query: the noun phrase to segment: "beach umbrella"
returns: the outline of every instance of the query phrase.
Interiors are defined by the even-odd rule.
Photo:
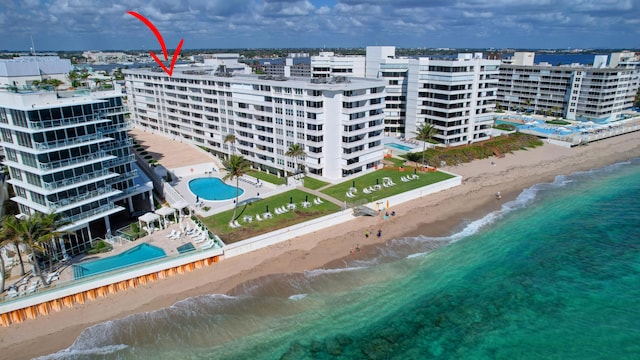
[[[268,214],[269,210],[269,206],[267,203],[266,207],[266,211]]]
[[[380,184],[379,183],[379,179],[377,177],[376,181],[376,185]]]
[[[306,195],[305,198],[305,202],[308,202],[308,195]]]
[[[353,180],[352,183],[352,187],[355,187],[355,180]]]
[[[290,198],[290,204],[292,204],[293,200],[292,199],[292,195]]]
[[[386,210],[388,211],[390,207],[389,204],[389,200],[387,200],[386,203]]]

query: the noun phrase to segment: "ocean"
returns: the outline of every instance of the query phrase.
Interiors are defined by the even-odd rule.
[[[422,236],[389,240],[365,260],[347,259],[341,267],[266,277],[245,284],[228,295],[213,294],[186,299],[162,310],[134,315],[96,325],[85,330],[70,348],[41,359],[398,359],[632,359],[640,355],[640,227],[640,158],[593,170],[558,177],[551,183],[538,184],[522,191],[515,200],[502,204],[501,209],[478,219],[468,219],[450,236],[437,238]]]

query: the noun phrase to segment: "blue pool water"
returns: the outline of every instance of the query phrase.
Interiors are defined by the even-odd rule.
[[[167,256],[163,249],[144,243],[141,244],[122,253],[117,255],[76,265],[73,265],[74,274],[74,278],[78,279],[106,272],[149,261],[165,257]]]
[[[210,178],[199,178],[189,181],[189,188],[195,195],[204,200],[228,200],[236,197],[236,187],[225,184],[221,179],[212,177]],[[238,187],[238,196],[243,194],[244,190]]]
[[[387,143],[384,145],[390,147],[405,151],[409,151],[413,149],[412,147],[407,146],[395,143]]]

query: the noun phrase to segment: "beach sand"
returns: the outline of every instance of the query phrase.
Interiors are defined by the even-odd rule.
[[[298,272],[340,264],[340,259],[355,256],[366,256],[368,247],[383,243],[391,239],[422,234],[431,236],[446,235],[454,232],[466,221],[476,219],[491,211],[500,209],[501,204],[514,198],[524,189],[537,183],[552,181],[556,175],[591,169],[640,156],[640,131],[574,148],[566,148],[550,144],[534,149],[519,151],[499,159],[494,158],[475,161],[471,163],[442,169],[464,176],[460,186],[402,204],[390,204],[396,215],[384,221],[381,217],[364,217],[240,256],[228,259],[206,268],[152,283],[104,298],[19,324],[0,329],[0,354],[7,359],[23,359],[52,353],[70,346],[83,329],[94,324],[168,306],[189,297],[214,293],[228,293],[244,282],[272,274]],[[383,237],[365,236],[367,229],[374,234],[380,228]],[[363,249],[350,256],[357,243]],[[499,202],[493,194],[501,192],[502,198]]]

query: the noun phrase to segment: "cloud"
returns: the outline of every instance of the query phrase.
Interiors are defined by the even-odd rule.
[[[638,48],[640,2],[633,0],[336,0],[252,0],[240,1],[218,0],[6,0],[0,16],[0,35],[3,39],[2,46],[10,50],[25,50],[30,46],[29,36],[33,36],[39,49],[152,49],[158,46],[155,36],[139,21],[125,12],[129,10],[136,11],[151,20],[163,35],[169,47],[184,38],[186,48],[303,47],[362,47],[374,44],[395,45],[399,47],[565,47],[568,41],[575,47],[617,47]]]

